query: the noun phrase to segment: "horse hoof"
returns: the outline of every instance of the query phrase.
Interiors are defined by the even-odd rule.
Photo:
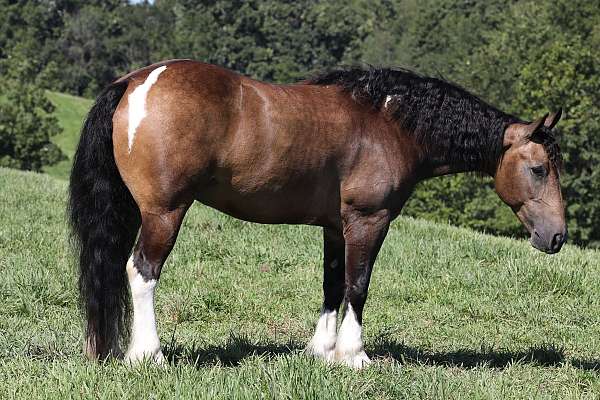
[[[305,353],[315,358],[321,359],[330,362],[334,360],[335,348],[335,340],[332,345],[331,343],[322,343],[324,342],[319,343],[311,340],[305,349]]]
[[[125,362],[133,366],[141,363],[145,361],[145,360],[149,360],[153,363],[159,365],[164,365],[165,361],[164,356],[160,348],[153,351],[138,351],[130,350],[126,353],[125,358]]]
[[[372,363],[372,362],[364,351],[359,352],[354,354],[342,354],[338,353],[334,356],[336,361],[356,370],[362,369]]]

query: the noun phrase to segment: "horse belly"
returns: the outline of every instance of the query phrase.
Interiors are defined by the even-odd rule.
[[[298,224],[331,225],[339,214],[339,189],[321,182],[311,185],[304,182],[298,182],[283,186],[270,187],[264,186],[249,188],[246,184],[242,187],[230,183],[220,182],[205,187],[198,193],[197,200],[206,205],[239,219],[253,222],[269,224]]]

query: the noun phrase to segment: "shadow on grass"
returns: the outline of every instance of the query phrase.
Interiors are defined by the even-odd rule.
[[[212,366],[218,364],[226,366],[236,366],[240,364],[243,359],[252,356],[257,356],[269,358],[279,355],[292,353],[303,349],[303,346],[295,342],[289,342],[284,344],[256,343],[245,337],[231,334],[225,344],[221,345],[194,345],[187,347],[177,344],[172,341],[163,349],[163,353],[170,363],[177,364],[181,362],[193,364],[198,367]]]
[[[566,359],[564,350],[551,344],[536,346],[523,351],[500,350],[482,347],[478,350],[465,349],[449,352],[436,352],[409,346],[391,340],[379,338],[369,350],[374,357],[391,358],[403,364],[414,364],[435,366],[456,367],[466,369],[485,367],[496,369],[503,369],[515,364],[531,364],[543,367],[557,367],[567,364],[582,370],[600,372],[600,360]],[[280,355],[298,352],[304,348],[304,344],[292,341],[284,344],[256,343],[247,337],[231,334],[224,345],[194,345],[187,347],[178,344],[173,340],[163,348],[163,353],[171,364],[188,363],[200,367],[219,365],[228,366],[237,366],[247,357],[256,356],[270,358]]]
[[[544,367],[562,366],[566,363],[576,368],[589,371],[600,371],[600,361],[594,360],[566,359],[564,350],[551,344],[532,347],[523,351],[517,351],[499,350],[483,347],[479,350],[463,349],[450,352],[435,352],[409,346],[385,339],[377,341],[373,348],[374,355],[382,357],[389,357],[403,364],[417,364],[437,366],[457,367],[467,369],[479,367],[487,367],[497,369],[503,369],[514,364],[532,364]]]
[[[600,361],[596,360],[574,359],[569,362],[574,366],[574,367],[580,369],[588,371],[600,372]]]

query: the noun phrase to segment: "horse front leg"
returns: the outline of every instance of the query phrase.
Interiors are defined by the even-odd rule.
[[[131,363],[136,363],[146,358],[161,364],[164,360],[157,331],[154,307],[154,292],[164,263],[173,247],[183,218],[188,207],[157,214],[142,212],[142,224],[139,238],[132,255],[127,264],[127,269],[133,305],[133,316],[130,343],[124,359]]]
[[[320,316],[316,326],[314,335],[308,345],[306,351],[313,356],[329,361],[333,360],[336,338],[337,314],[344,295],[345,256],[344,241],[342,233],[328,228],[324,228],[323,233],[324,242],[323,283],[323,290],[324,298]]]
[[[344,317],[338,333],[334,354],[334,359],[353,368],[359,369],[369,364],[370,360],[363,348],[362,333],[362,321],[363,311],[367,296],[371,273],[379,250],[387,233],[390,221],[389,211],[385,210],[381,210],[365,215],[361,212],[351,211],[345,214],[343,219],[344,225],[345,253],[345,272]]]

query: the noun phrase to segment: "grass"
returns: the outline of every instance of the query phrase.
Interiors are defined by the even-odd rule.
[[[321,306],[321,234],[318,228],[298,226],[265,226],[238,221],[197,204],[189,211],[175,248],[166,264],[157,294],[158,329],[169,362],[165,369],[146,364],[132,369],[115,361],[98,365],[82,358],[82,323],[77,309],[76,276],[73,258],[67,245],[64,213],[66,182],[44,175],[0,169],[0,270],[0,398],[12,399],[63,398],[266,398],[383,399],[406,398],[594,398],[600,396],[600,253],[567,245],[560,254],[551,257],[535,251],[525,242],[488,236],[466,230],[400,217],[391,229],[375,269],[365,315],[365,344],[375,364],[359,372],[305,358],[301,350],[309,339]]]
[[[52,176],[62,179],[68,179],[72,162],[72,158],[76,149],[81,128],[84,119],[92,104],[92,100],[61,93],[48,91],[47,95],[49,99],[55,107],[54,115],[58,120],[59,124],[64,131],[51,139],[64,153],[68,158],[54,165],[45,168],[45,172]]]

